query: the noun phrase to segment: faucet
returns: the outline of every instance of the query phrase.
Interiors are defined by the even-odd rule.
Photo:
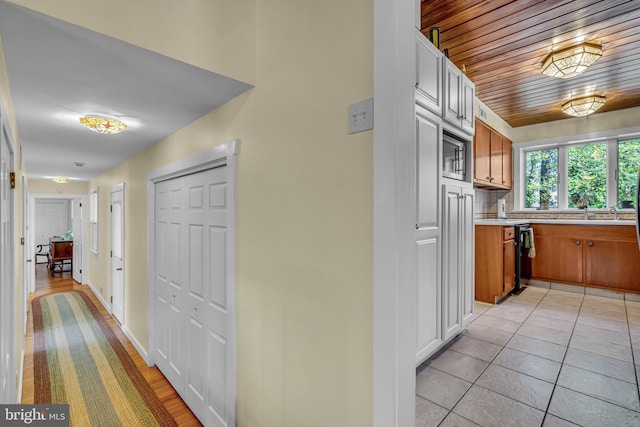
[[[617,207],[611,207],[609,211],[610,213],[614,215],[614,220],[618,220],[619,219],[618,212],[616,208]]]

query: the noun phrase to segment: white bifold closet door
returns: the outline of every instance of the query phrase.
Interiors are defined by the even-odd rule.
[[[156,183],[155,225],[156,305],[156,361],[158,366],[199,419],[207,426],[227,426],[227,368],[228,322],[226,254],[228,224],[226,166],[212,169]]]

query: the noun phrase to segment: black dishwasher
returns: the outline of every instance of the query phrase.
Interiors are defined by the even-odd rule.
[[[530,278],[531,272],[530,261],[528,255],[529,249],[525,247],[525,239],[531,230],[530,224],[519,224],[514,226],[516,239],[515,240],[515,285],[513,293],[518,293],[521,289],[521,280],[524,278]]]

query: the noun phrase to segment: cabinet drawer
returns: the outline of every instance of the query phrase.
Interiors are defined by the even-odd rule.
[[[509,240],[514,239],[515,235],[515,231],[514,227],[504,227],[503,230],[503,240]]]

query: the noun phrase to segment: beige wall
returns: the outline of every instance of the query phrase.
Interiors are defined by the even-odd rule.
[[[56,183],[50,180],[42,179],[28,179],[28,188],[30,193],[35,194],[72,194],[76,195],[81,194],[88,194],[89,190],[89,183],[81,181],[71,181],[65,184]]]
[[[640,126],[640,107],[621,110],[594,114],[590,116],[578,118],[573,118],[534,125],[519,127],[513,129],[513,139],[514,143],[577,135],[583,135],[590,133],[630,128]]]
[[[148,345],[146,175],[151,170],[236,138],[241,140],[238,160],[237,229],[237,378],[238,382],[237,413],[239,426],[368,426],[372,425],[372,132],[348,136],[348,105],[373,96],[373,4],[367,0],[316,2],[293,0],[258,2],[196,1],[185,3],[145,1],[109,3],[127,14],[96,14],[88,7],[101,1],[15,1],[205,68],[253,83],[256,87],[98,178],[88,186],[100,188],[100,218],[107,218],[109,188],[121,182],[125,182],[126,326],[144,348]],[[99,255],[90,255],[90,281],[109,297],[108,221],[100,220]]]

